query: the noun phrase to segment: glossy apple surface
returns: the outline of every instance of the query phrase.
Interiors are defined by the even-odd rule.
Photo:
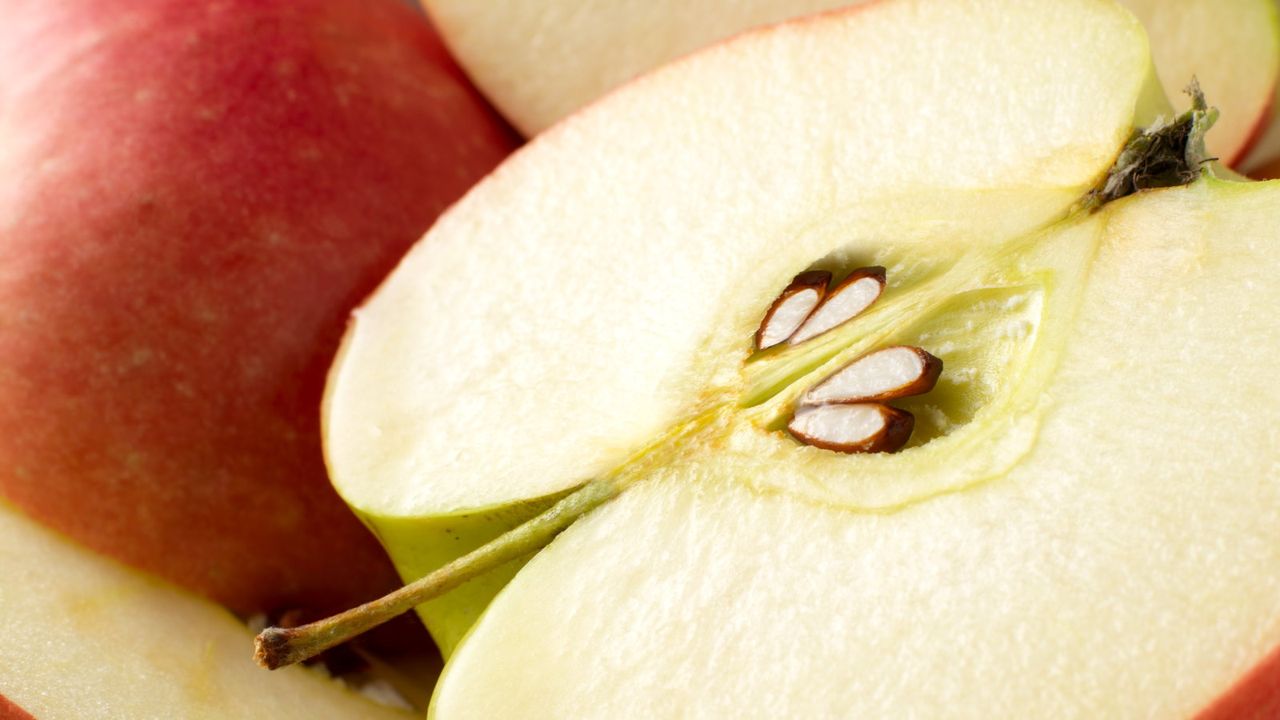
[[[319,446],[318,407],[325,373],[350,310],[443,209],[511,150],[512,138],[463,79],[428,26],[411,9],[392,2],[116,0],[18,0],[6,3],[0,28],[0,271],[0,493],[42,521],[101,551],[169,578],[243,612],[301,607],[320,611],[368,598],[392,584],[395,575],[375,541],[330,489]]]

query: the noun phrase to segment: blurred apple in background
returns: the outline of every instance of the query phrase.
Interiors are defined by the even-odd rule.
[[[479,86],[516,126],[530,136],[629,79],[674,58],[750,28],[833,9],[864,4],[869,0],[740,0],[690,3],[685,0],[605,0],[585,4],[574,2],[513,3],[490,0],[422,0],[448,44]],[[1166,94],[1182,105],[1182,90],[1196,74],[1211,103],[1224,110],[1208,140],[1210,150],[1229,164],[1241,159],[1267,123],[1280,69],[1280,37],[1275,0],[1121,0],[1146,26]]]
[[[1251,177],[1258,179],[1280,179],[1280,157],[1273,159],[1266,163],[1251,169],[1249,173]]]
[[[347,510],[328,483],[319,446],[318,408],[324,377],[349,313],[443,210],[514,147],[514,136],[468,85],[422,17],[399,2],[359,0],[6,0],[0,32],[0,492],[32,516],[92,547],[215,599],[241,613],[296,608],[326,611],[374,596],[396,583],[395,573],[374,538]]]

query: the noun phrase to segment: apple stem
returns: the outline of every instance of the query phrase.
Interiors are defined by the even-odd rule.
[[[583,515],[618,495],[623,485],[613,478],[606,478],[587,483],[539,515],[512,529],[473,551],[380,598],[322,620],[292,628],[267,627],[255,639],[255,661],[264,668],[275,669],[311,658],[445,593],[498,566],[541,549]]]

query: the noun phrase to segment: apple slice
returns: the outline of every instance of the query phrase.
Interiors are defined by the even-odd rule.
[[[298,667],[270,677],[256,670],[244,649],[250,634],[246,627],[223,609],[83,549],[15,512],[8,505],[0,505],[0,714],[0,718],[21,718],[18,708],[39,720],[114,720],[122,718],[285,718],[403,720],[414,715],[373,703],[316,672]]]
[[[890,333],[885,321],[922,298],[896,288],[926,285],[933,303],[954,295],[965,268],[984,276],[979,260],[959,264],[934,249],[998,247],[1062,216],[1106,171],[1133,127],[1168,111],[1151,69],[1145,35],[1131,16],[1106,3],[1074,1],[1033,8],[1002,2],[896,3],[762,31],[653,74],[532,144],[450,210],[355,317],[329,382],[324,413],[327,456],[337,490],[376,532],[406,578],[420,577],[531,517],[590,478],[604,476],[660,438],[692,432],[691,412],[714,401],[758,403],[808,368],[855,359],[844,355],[851,332],[869,341]],[[852,322],[751,365],[747,389],[742,360],[767,308],[793,277],[823,259],[843,272],[874,265],[888,266],[890,283],[876,306]],[[1010,308],[984,332],[948,340],[950,348],[919,344],[941,356],[956,377],[1014,363],[1025,346],[1017,340],[1039,301],[1002,286],[980,300]],[[518,559],[422,607],[421,614],[447,655],[520,563]],[[989,448],[997,465],[1029,440],[1013,431]],[[940,433],[940,414],[916,413],[916,443]],[[954,411],[962,419],[989,394],[950,390],[969,399]]]
[[[501,3],[466,0],[422,0],[450,47],[480,87],[515,125],[531,136],[623,82],[665,62],[746,29],[822,11],[862,4],[859,0],[745,0],[691,3],[680,0],[611,0],[607,2]],[[1211,152],[1232,163],[1241,158],[1266,122],[1280,67],[1280,39],[1273,0],[1123,0],[1148,26],[1158,67],[1170,97],[1176,96],[1194,73],[1226,116],[1208,140]]]

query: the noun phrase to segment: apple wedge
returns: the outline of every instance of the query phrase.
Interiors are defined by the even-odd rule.
[[[246,627],[221,608],[79,547],[0,504],[0,706],[0,718],[34,717],[38,720],[75,720],[162,719],[206,720],[287,718],[403,720],[414,715],[377,704],[314,672],[299,668],[268,677],[256,669],[243,649],[250,634]]]
[[[527,134],[533,135],[620,84],[670,60],[747,29],[809,14],[862,4],[868,0],[745,0],[689,3],[682,0],[609,0],[605,2],[509,3],[469,0],[422,0],[445,39],[475,81],[512,122]],[[1177,97],[1193,73],[1225,115],[1208,140],[1210,151],[1230,164],[1242,158],[1267,122],[1280,68],[1280,37],[1274,0],[1123,0],[1148,28],[1161,77],[1169,97]]]
[[[1215,114],[1193,92],[1193,110],[1169,122],[1141,24],[1116,4],[1094,1],[918,0],[877,4],[757,31],[646,76],[535,140],[447,213],[355,317],[326,391],[326,451],[339,492],[378,534],[406,576],[426,576],[383,607],[400,610],[432,596],[420,612],[451,656],[434,699],[435,717],[891,716],[1054,717],[1185,716],[1203,708],[1274,704],[1280,629],[1280,438],[1280,388],[1273,376],[1280,261],[1271,240],[1280,217],[1280,187],[1207,177],[1204,135]],[[756,349],[762,328],[797,284],[820,289],[812,318],[849,278],[878,277],[886,282],[871,304],[812,338]],[[297,639],[364,625],[368,607],[328,625],[262,636],[260,658]],[[870,442],[906,412],[915,422],[901,452],[845,453],[893,448]],[[795,421],[831,404],[880,404],[827,425]],[[889,376],[863,377],[879,361],[895,368]],[[508,526],[509,534],[459,558]]]

